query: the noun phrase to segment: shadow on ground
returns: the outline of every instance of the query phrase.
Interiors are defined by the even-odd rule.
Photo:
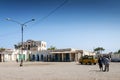
[[[88,72],[102,72],[104,71],[96,70],[91,70]]]

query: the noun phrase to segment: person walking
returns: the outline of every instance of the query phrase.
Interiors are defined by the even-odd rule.
[[[98,59],[98,64],[101,72],[102,70],[103,72],[103,61],[101,55]]]
[[[108,73],[109,69],[109,64],[110,60],[106,57],[103,57],[105,68],[104,67],[104,72],[107,71]]]
[[[18,63],[18,59],[16,59],[17,64]]]

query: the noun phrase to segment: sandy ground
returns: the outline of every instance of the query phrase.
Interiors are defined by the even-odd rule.
[[[75,62],[24,62],[24,66],[23,67],[19,67],[19,63],[13,62],[3,62],[5,63],[0,63],[0,80],[120,80],[120,63],[110,63],[110,71],[108,72],[103,72],[99,71],[98,65],[81,65]]]

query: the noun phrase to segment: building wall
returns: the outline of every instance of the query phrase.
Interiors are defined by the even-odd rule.
[[[83,56],[86,55],[97,55],[93,52],[83,50]]]
[[[47,43],[44,41],[38,41],[30,40],[25,41],[27,42],[23,42],[23,49],[26,50],[36,51],[47,50]],[[18,43],[18,45],[17,45],[19,49],[22,49],[22,45],[21,47],[22,43]],[[19,46],[20,46],[20,47],[19,48]]]
[[[36,55],[38,58],[37,53],[40,51],[47,50],[47,46],[46,48],[47,44],[45,41],[37,41],[31,40],[27,40],[27,41],[23,43],[23,47],[25,47],[23,49],[25,50],[22,50],[24,52],[21,52],[21,48],[22,47],[20,47],[14,51],[14,55],[16,56],[13,56],[15,61],[17,59],[20,61],[23,57],[24,61],[29,61],[30,59],[30,61],[34,59],[35,58],[36,60]],[[20,46],[22,44],[20,43],[19,42],[17,46]],[[22,54],[23,54],[23,55],[22,56]],[[34,57],[34,58],[33,59],[33,57]]]
[[[32,60],[30,61],[48,61],[63,62],[74,61],[78,61],[82,56],[87,55],[94,55],[96,54],[88,51],[78,50],[77,50],[69,48],[70,49],[59,49],[51,51],[46,50],[46,51],[32,52],[31,57]]]
[[[12,61],[12,54],[13,50],[11,49],[5,49],[5,51],[1,52],[0,55],[0,62],[3,62]]]
[[[119,61],[120,63],[120,54],[111,54],[111,61]]]
[[[38,46],[38,51],[47,50],[47,46],[46,48],[47,44],[47,43],[43,41],[42,40],[40,46]]]
[[[112,53],[111,58],[120,58],[120,54],[113,54]]]
[[[44,42],[39,43],[42,45],[41,50],[23,50],[23,54],[22,51],[19,49],[14,49],[12,53],[6,54],[4,55],[0,55],[1,61],[16,61],[18,59],[19,62],[21,59],[24,59],[24,61],[49,61],[62,62],[73,61],[77,61],[82,57],[80,56],[89,55],[94,55],[96,54],[88,51],[86,51],[73,49],[69,48],[65,49],[49,50],[46,50],[46,42],[42,41]]]
[[[32,52],[31,55],[30,53],[31,61],[48,61],[48,57],[51,55],[49,51],[40,51],[38,52]]]

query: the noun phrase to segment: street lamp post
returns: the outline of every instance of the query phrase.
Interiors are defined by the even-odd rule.
[[[21,27],[21,38],[22,46],[21,51],[22,57],[20,63],[20,67],[23,66],[23,31],[25,25],[26,27],[26,24],[30,22],[35,21],[35,19],[32,19],[26,22],[22,23],[19,22],[15,20],[13,20],[9,18],[6,19],[6,20],[14,22],[20,25]]]

